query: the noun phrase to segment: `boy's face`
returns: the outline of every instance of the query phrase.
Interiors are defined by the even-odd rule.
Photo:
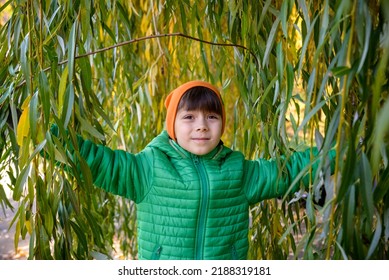
[[[174,127],[178,144],[186,150],[197,155],[204,155],[210,152],[219,144],[222,131],[222,120],[221,116],[215,113],[204,112],[199,110],[188,111],[184,109],[177,111]]]

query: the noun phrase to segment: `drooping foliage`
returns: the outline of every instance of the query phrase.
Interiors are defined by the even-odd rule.
[[[248,159],[288,156],[293,152],[313,145],[322,148],[323,168],[329,149],[336,149],[335,174],[320,173],[316,177],[310,176],[311,188],[282,198],[262,202],[251,208],[250,243],[249,259],[387,259],[389,252],[389,192],[388,144],[389,116],[388,85],[389,33],[389,5],[387,1],[348,0],[324,1],[290,0],[243,1],[199,0],[71,1],[18,0],[1,2],[0,91],[0,206],[11,207],[10,199],[18,202],[13,221],[16,229],[15,238],[30,238],[29,259],[84,259],[117,257],[119,248],[124,258],[136,258],[136,206],[132,203],[94,188],[88,167],[81,163],[81,171],[75,168],[73,156],[67,153],[66,147],[73,146],[77,155],[76,134],[116,149],[137,153],[164,128],[164,99],[170,91],[185,81],[196,79],[206,80],[221,88],[228,114],[227,125],[223,140],[226,145],[244,153]],[[65,147],[49,133],[52,124],[56,124],[62,136],[67,135]],[[12,198],[6,196],[5,188],[11,188]],[[300,176],[310,174],[309,166]]]

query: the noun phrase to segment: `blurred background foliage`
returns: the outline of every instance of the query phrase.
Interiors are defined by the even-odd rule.
[[[82,166],[81,171],[69,176],[66,166],[74,170],[73,159],[49,132],[51,124],[57,124],[62,134],[68,129],[67,145],[74,145],[76,133],[95,142],[137,153],[164,128],[164,99],[172,89],[191,79],[206,80],[221,88],[228,115],[227,126],[223,139],[226,145],[244,153],[248,159],[278,157],[313,145],[322,148],[322,168],[326,165],[325,156],[332,147],[338,150],[334,176],[325,172],[310,177],[311,186],[307,191],[260,203],[251,208],[250,241],[249,259],[387,259],[389,255],[389,178],[388,157],[389,103],[388,99],[389,1],[345,0],[324,1],[292,0],[231,1],[167,0],[102,1],[70,0],[53,1],[37,0],[1,1],[0,90],[0,179],[8,181],[0,186],[0,204],[2,209],[11,207],[10,200],[18,201],[18,207],[14,209],[15,245],[17,249],[19,237],[29,239],[29,259],[88,259],[121,258],[136,259],[136,206],[130,202],[103,192],[93,187],[88,167]],[[322,189],[326,192],[325,200],[317,204]],[[11,188],[12,197],[7,197],[5,188]],[[311,173],[308,167],[300,176]],[[39,156],[45,150],[49,157]]]

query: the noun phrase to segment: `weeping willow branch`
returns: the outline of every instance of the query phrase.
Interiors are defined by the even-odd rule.
[[[230,43],[221,43],[213,42],[201,39],[188,35],[181,33],[167,33],[165,34],[159,34],[142,37],[126,41],[110,46],[90,52],[82,54],[75,56],[75,59],[79,59],[107,51],[124,46],[139,42],[153,39],[157,38],[170,37],[181,37],[185,38],[210,45],[225,47],[234,47],[242,49],[250,53],[250,54],[255,60],[257,66],[259,70],[260,66],[260,62],[258,58],[254,52],[248,48],[242,45]],[[69,61],[67,59],[58,63],[59,66],[65,64]],[[16,88],[23,86],[26,82],[25,80],[19,84]],[[45,72],[49,71],[52,67],[48,67],[42,70]]]
[[[253,57],[258,67],[260,67],[259,60],[253,51],[242,45],[229,43],[220,43],[212,42],[201,39],[181,33],[169,33],[165,34],[160,34],[147,36],[134,39],[122,42],[111,46],[87,53],[76,56],[75,59],[86,57],[92,55],[110,50],[116,48],[131,44],[138,42],[157,38],[166,37],[182,37],[210,45],[226,47],[234,47],[242,49],[249,52]],[[61,62],[60,61],[59,65],[66,64],[68,60],[65,60]]]

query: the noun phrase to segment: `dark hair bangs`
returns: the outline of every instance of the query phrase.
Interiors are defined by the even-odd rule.
[[[184,109],[188,111],[200,110],[205,112],[209,112],[216,113],[222,116],[222,105],[220,100],[216,93],[207,87],[198,86],[190,89],[186,91],[179,102],[177,110]]]

